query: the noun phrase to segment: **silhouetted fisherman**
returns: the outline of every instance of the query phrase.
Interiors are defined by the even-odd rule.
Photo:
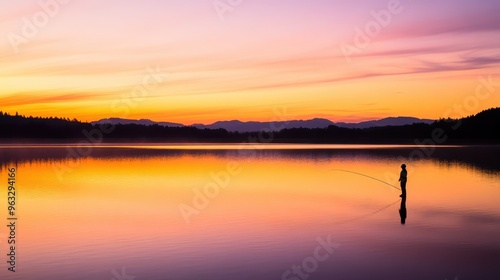
[[[399,180],[401,188],[402,194],[399,196],[401,197],[406,196],[406,192],[407,174],[406,166],[407,165],[403,164],[401,166],[402,169],[400,173],[400,177]]]

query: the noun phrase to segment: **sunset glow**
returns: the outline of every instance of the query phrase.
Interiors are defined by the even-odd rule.
[[[276,119],[276,109],[287,113],[277,117],[285,119],[327,118],[333,121],[359,121],[394,116],[411,116],[423,118],[461,117],[500,105],[500,42],[498,36],[500,29],[500,2],[455,0],[435,1],[382,0],[342,1],[338,0],[290,1],[267,0],[237,1],[190,0],[100,1],[25,0],[1,2],[0,10],[0,111],[25,115],[67,117],[87,121],[110,117],[143,118],[187,124],[210,123],[220,120],[265,121]]]

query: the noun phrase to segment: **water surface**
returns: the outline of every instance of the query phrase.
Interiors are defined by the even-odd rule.
[[[7,230],[0,230],[0,279],[126,279],[129,275],[139,279],[331,279],[465,279],[499,279],[498,261],[500,257],[500,168],[498,147],[449,147],[309,145],[273,145],[254,147],[235,145],[114,145],[84,149],[76,146],[0,146],[0,180],[6,183],[8,167],[17,167],[17,273],[7,271]],[[407,162],[409,172],[408,195],[404,205],[396,188],[401,161]],[[0,187],[0,205],[7,207],[6,184]],[[319,244],[328,240],[336,246],[330,252]],[[406,224],[402,224],[401,211],[406,208]],[[7,222],[7,211],[1,210],[0,219]],[[299,274],[293,271],[294,264],[301,266]]]

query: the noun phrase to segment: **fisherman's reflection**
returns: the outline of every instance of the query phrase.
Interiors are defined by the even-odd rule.
[[[406,195],[403,195],[401,199],[401,203],[399,211],[400,216],[401,220],[401,224],[405,224],[407,216],[406,201]]]

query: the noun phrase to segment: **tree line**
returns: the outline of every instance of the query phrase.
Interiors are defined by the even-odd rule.
[[[500,140],[500,108],[493,108],[461,119],[441,119],[431,124],[416,123],[411,125],[375,127],[362,129],[348,128],[343,128],[333,125],[326,128],[309,129],[305,128],[286,128],[279,131],[269,132],[230,132],[224,129],[201,129],[189,126],[181,127],[166,127],[158,125],[138,125],[134,124],[120,125],[114,125],[111,132],[103,134],[103,142],[206,142],[235,143],[248,142],[267,143],[271,142],[278,143],[391,143],[430,144],[432,139],[433,144],[468,143],[487,143],[498,144]],[[28,117],[17,114],[11,115],[0,111],[0,141],[15,141],[21,139],[36,142],[42,142],[59,141],[63,142],[74,141],[85,138],[83,131],[94,131],[100,129],[99,125],[79,121],[75,119],[52,117]]]

